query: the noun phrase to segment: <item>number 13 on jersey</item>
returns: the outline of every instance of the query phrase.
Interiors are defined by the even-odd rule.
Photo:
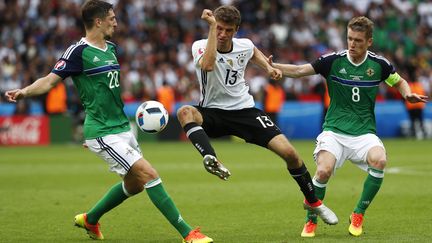
[[[237,75],[238,71],[227,69],[226,70],[225,85],[234,85],[237,81]]]

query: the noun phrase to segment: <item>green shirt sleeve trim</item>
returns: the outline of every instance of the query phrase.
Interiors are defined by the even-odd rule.
[[[395,72],[395,73],[389,75],[389,76],[385,81],[388,85],[392,87],[397,83],[398,83],[400,79],[400,75],[399,74]]]

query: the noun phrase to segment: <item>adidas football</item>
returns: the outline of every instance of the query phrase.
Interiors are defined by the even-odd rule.
[[[163,105],[159,102],[155,101],[145,101],[137,108],[135,116],[137,125],[143,132],[150,133],[156,133],[162,131],[166,126],[168,122],[169,116],[167,111]]]

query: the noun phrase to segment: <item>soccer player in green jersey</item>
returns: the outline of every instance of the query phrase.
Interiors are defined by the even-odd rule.
[[[316,194],[320,200],[324,198],[327,183],[332,174],[348,160],[367,172],[368,174],[363,186],[363,190],[359,200],[350,217],[349,233],[354,236],[361,236],[362,230],[363,218],[366,210],[379,190],[383,180],[385,167],[387,159],[384,145],[376,135],[376,129],[374,109],[380,82],[384,82],[388,85],[396,88],[407,101],[412,103],[421,102],[427,102],[428,97],[412,93],[407,83],[395,70],[393,66],[388,60],[367,50],[372,44],[373,22],[366,17],[362,16],[351,19],[347,27],[347,39],[348,49],[340,52],[324,55],[311,64],[296,65],[273,63],[271,55],[268,61],[275,67],[280,69],[285,76],[296,78],[316,74],[320,74],[325,77],[330,98],[330,105],[323,126],[323,132],[318,136],[314,156],[317,166],[317,170],[313,179]],[[314,237],[317,224],[317,216],[309,211],[301,236],[306,237]]]
[[[32,84],[24,88],[7,91],[6,96],[9,102],[14,102],[23,98],[42,94],[47,92],[66,77],[71,77],[77,89],[86,112],[86,118],[84,124],[85,145],[108,163],[110,170],[121,176],[122,181],[114,185],[88,212],[75,216],[75,224],[79,227],[84,228],[92,239],[100,240],[104,238],[100,230],[99,219],[106,213],[130,197],[141,192],[145,189],[152,202],[172,225],[182,236],[183,242],[206,243],[214,241],[203,234],[197,229],[192,229],[183,218],[172,200],[163,187],[162,182],[157,172],[147,160],[143,158],[138,142],[130,130],[129,121],[123,110],[124,103],[121,99],[120,80],[120,67],[116,57],[116,45],[108,41],[112,36],[117,24],[112,4],[98,0],[89,0],[82,6],[82,17],[86,32],[85,37],[75,44],[70,46],[56,64],[50,74],[37,80]]]

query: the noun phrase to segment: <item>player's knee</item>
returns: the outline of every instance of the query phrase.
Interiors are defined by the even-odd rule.
[[[156,179],[160,177],[159,176],[157,172],[150,164],[140,163],[135,163],[132,171],[126,175],[125,180],[126,184],[127,182],[127,187],[128,191],[132,194],[136,194],[142,192],[144,189],[145,184],[146,184],[151,181]]]
[[[332,174],[332,170],[333,171],[331,167],[318,167],[315,175],[316,179],[321,182],[325,182],[329,180]]]
[[[152,167],[149,168],[145,171],[146,175],[144,179],[144,184],[146,184],[148,182],[156,179],[160,177],[159,176],[156,170]]]
[[[192,107],[187,105],[186,105],[181,107],[180,107],[177,112],[177,119],[178,117],[179,121],[181,121],[187,118],[188,117],[192,116]]]
[[[384,170],[384,169],[386,166],[387,161],[385,157],[379,157],[375,158],[371,158],[369,161],[369,166],[380,170]]]
[[[129,179],[130,180],[125,180],[125,188],[129,195],[134,195],[138,194],[144,190],[144,188],[142,184],[139,180]]]
[[[130,184],[132,184],[128,190],[132,194],[137,194],[143,191],[145,187],[146,184],[151,181],[155,180],[160,177],[159,176],[156,170],[152,168],[150,169],[145,169],[147,170],[140,173],[131,181],[134,181]]]

